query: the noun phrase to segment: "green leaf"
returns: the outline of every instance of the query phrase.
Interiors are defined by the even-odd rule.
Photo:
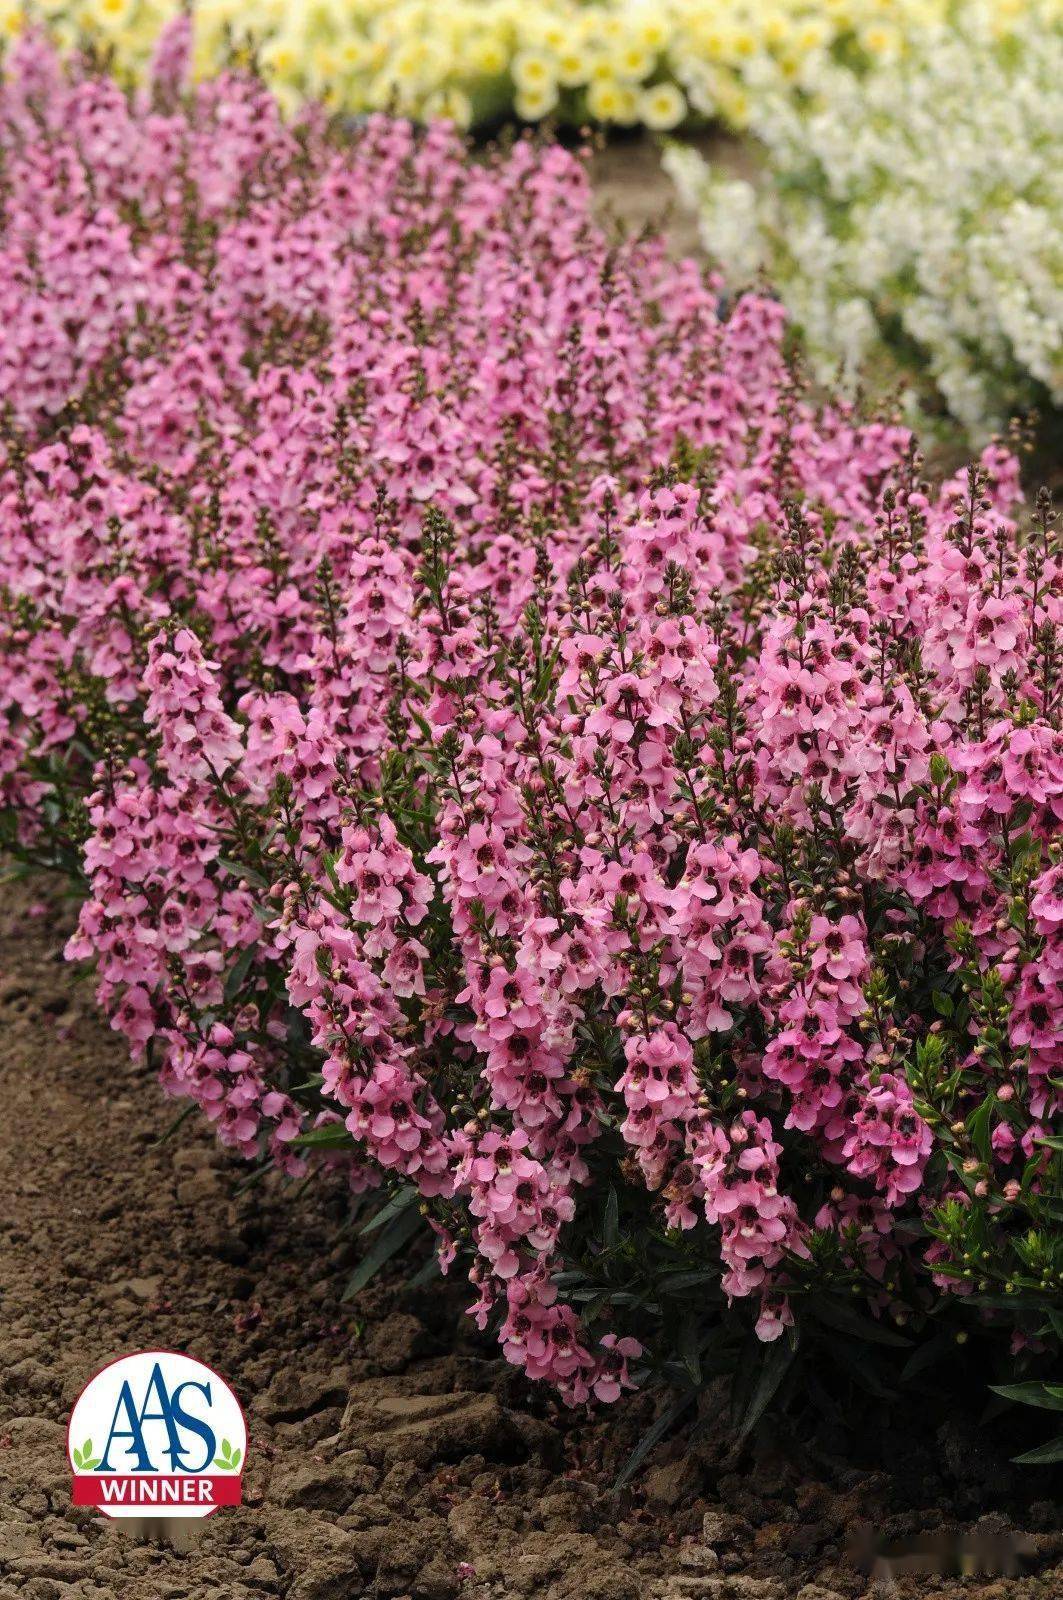
[[[242,1457],[242,1451],[238,1449],[233,1450],[230,1458],[232,1466],[234,1470],[238,1468]]]
[[[650,1452],[694,1401],[696,1397],[696,1391],[692,1390],[682,1395],[659,1415],[642,1436],[611,1488],[614,1493],[624,1486],[636,1472]]]
[[[166,1144],[193,1113],[198,1110],[198,1102],[192,1101],[181,1110],[176,1117],[150,1148],[157,1149]]]
[[[269,887],[268,880],[260,873],[245,862],[239,862],[229,858],[220,856],[216,859],[218,865],[235,876],[242,878],[256,887],[264,889]]]
[[[360,1237],[377,1231],[419,1198],[418,1190],[411,1185],[404,1185],[391,1196],[387,1201],[359,1230]]]
[[[100,1465],[100,1458],[92,1458],[82,1463],[83,1470],[93,1470]]]
[[[1063,1342],[1063,1312],[1053,1307],[1044,1307],[1045,1313],[1048,1319],[1049,1328],[1041,1331],[1046,1334],[1049,1330]]]
[[[761,1366],[759,1375],[738,1430],[738,1441],[743,1440],[757,1424],[780,1387],[794,1361],[796,1350],[784,1336],[769,1347]]]
[[[352,1275],[341,1298],[347,1301],[368,1285],[380,1270],[413,1236],[424,1224],[418,1208],[408,1206],[390,1222],[379,1235],[372,1249],[361,1262]]]
[[[717,1268],[704,1268],[667,1274],[662,1276],[659,1286],[659,1291],[662,1296],[677,1294],[687,1289],[701,1286],[719,1279],[721,1271]]]
[[[953,1015],[954,1003],[950,996],[940,991],[933,991],[931,995],[932,1003],[936,1012],[944,1018],[949,1018]]]
[[[1063,1435],[1059,1435],[1048,1443],[1011,1459],[1017,1464],[1051,1464],[1063,1461]]]
[[[355,1141],[342,1122],[322,1125],[297,1136],[289,1142],[292,1148],[334,1149],[353,1148]]]
[[[411,1289],[416,1289],[424,1286],[443,1276],[439,1261],[438,1255],[433,1251],[419,1270],[410,1278],[408,1286]]]
[[[258,944],[253,944],[248,946],[243,950],[226,977],[223,994],[226,1002],[232,1001],[240,990],[247,976],[258,950]]]
[[[897,1348],[911,1348],[912,1340],[859,1314],[850,1307],[834,1302],[825,1300],[809,1304],[808,1313],[830,1327],[865,1341]]]
[[[82,1466],[82,1455],[77,1446],[74,1446],[72,1452],[72,1456],[75,1469],[81,1470]]]
[[[922,1372],[933,1366],[956,1348],[954,1335],[946,1331],[928,1339],[915,1350],[901,1371],[900,1380],[905,1383]]]
[[[831,1353],[835,1362],[845,1367],[855,1382],[868,1393],[878,1399],[892,1403],[897,1400],[897,1395],[880,1381],[868,1351],[845,1341],[837,1341]]]
[[[606,1248],[612,1249],[616,1246],[619,1236],[619,1202],[615,1188],[610,1187],[606,1201],[603,1225],[603,1240]]]
[[[994,1098],[990,1093],[967,1119],[967,1128],[972,1144],[982,1161],[988,1163],[991,1152],[990,1142],[991,1128],[991,1118],[995,1103]]]
[[[669,1272],[662,1277],[658,1290],[662,1294],[682,1294],[686,1290],[695,1290],[707,1283],[716,1283],[720,1276],[719,1267],[698,1267],[690,1272]]]
[[[698,1387],[702,1382],[701,1359],[701,1347],[699,1337],[699,1321],[695,1316],[689,1315],[684,1318],[680,1328],[677,1344],[678,1353],[693,1384]]]
[[[585,1326],[591,1326],[607,1307],[611,1306],[613,1291],[607,1288],[597,1293],[591,1293],[588,1298],[585,1291],[583,1296],[574,1297],[578,1302],[581,1297],[585,1299],[580,1315]]]
[[[1035,1380],[1011,1385],[989,1385],[992,1392],[1004,1398],[1018,1403],[1055,1411],[1063,1411],[1063,1385],[1049,1385]]]

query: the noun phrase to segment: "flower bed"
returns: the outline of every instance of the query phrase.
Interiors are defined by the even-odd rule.
[[[253,49],[268,80],[290,110],[308,95],[351,113],[390,109],[416,118],[449,117],[463,127],[512,116],[665,129],[692,115],[744,126],[750,104],[770,82],[798,83],[825,55],[839,52],[862,68],[903,51],[914,32],[951,14],[953,0],[713,0],[538,0],[531,5],[504,0],[343,0],[329,7],[292,0],[248,6],[244,0],[203,0],[195,6],[197,71],[205,75],[229,65],[232,49]],[[161,21],[179,12],[180,0],[37,0],[36,8],[66,45],[86,38],[115,54],[122,69],[140,74],[149,63]],[[1006,27],[1017,9],[1013,0],[985,0]],[[7,26],[18,28],[23,0],[7,0]]]
[[[880,382],[898,374],[922,400],[943,403],[977,441],[1004,425],[1014,410],[1063,404],[1063,189],[1058,160],[1063,122],[1063,11],[1057,0],[1018,8],[1004,38],[994,8],[966,0],[953,27],[923,33],[917,47],[868,74],[843,61],[822,59],[806,79],[807,97],[772,90],[752,100],[750,126],[763,146],[767,177],[757,188],[715,175],[695,153],[675,147],[665,159],[687,202],[700,210],[705,245],[738,283],[765,268],[779,287],[825,380],[834,381],[840,368],[850,385],[871,367]]]
[[[881,1341],[990,1322],[1025,1343],[1058,1337],[1063,1263],[1058,1138],[1063,944],[1060,554],[1048,507],[1020,515],[1015,461],[993,449],[970,474],[931,491],[906,430],[808,399],[784,357],[782,308],[756,295],[733,302],[651,242],[611,246],[594,222],[580,160],[529,141],[475,165],[451,131],[377,118],[339,145],[312,109],[288,126],[260,85],[227,76],[179,96],[186,33],[168,35],[149,91],[132,104],[107,78],[68,76],[38,40],[19,44],[2,94],[4,359],[0,371],[0,779],[7,847],[27,862],[64,868],[85,894],[71,957],[98,962],[100,1003],[137,1053],[150,1053],[169,1092],[200,1106],[229,1147],[293,1175],[323,1157],[363,1192],[384,1186],[369,1265],[401,1249],[426,1216],[446,1267],[459,1255],[507,1357],[573,1400],[618,1398],[637,1358],[708,1373],[735,1328],[793,1351],[797,1324]]]

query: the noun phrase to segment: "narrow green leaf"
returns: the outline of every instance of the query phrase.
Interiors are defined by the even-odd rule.
[[[759,1421],[774,1397],[791,1367],[796,1353],[786,1338],[782,1337],[767,1349],[756,1384],[738,1430],[738,1441],[745,1439]]]
[[[692,1315],[688,1315],[682,1320],[677,1345],[678,1352],[691,1381],[695,1386],[699,1386],[702,1380],[701,1361],[701,1348],[699,1338],[699,1319]]]
[[[1008,1400],[1027,1405],[1055,1411],[1063,1411],[1063,1385],[1049,1385],[1035,1380],[1011,1385],[989,1385],[992,1392]]]
[[[324,1077],[322,1073],[317,1073],[312,1075],[304,1081],[293,1086],[290,1091],[293,1095],[300,1092],[316,1089],[320,1089],[324,1083]]]
[[[907,1382],[922,1372],[932,1367],[956,1349],[955,1338],[951,1333],[940,1333],[921,1344],[909,1358],[901,1372],[901,1383]]]
[[[911,1348],[912,1340],[862,1315],[851,1308],[835,1301],[810,1302],[808,1309],[810,1314],[828,1326],[865,1341],[897,1348]]]
[[[612,1492],[616,1492],[629,1481],[658,1442],[663,1439],[673,1425],[695,1400],[697,1391],[691,1390],[680,1397],[660,1414],[642,1436],[613,1485]]]
[[[354,1148],[355,1141],[343,1123],[327,1123],[297,1136],[289,1142],[293,1148],[333,1149]]]
[[[867,1350],[843,1340],[837,1341],[832,1351],[832,1356],[835,1362],[845,1367],[859,1386],[877,1399],[889,1402],[895,1402],[898,1396],[880,1381]]]
[[[223,992],[225,1001],[230,1002],[239,992],[247,976],[258,950],[258,944],[253,944],[246,947],[242,952],[227,975]]]
[[[1050,1464],[1063,1462],[1063,1435],[1059,1435],[1048,1443],[1011,1459],[1017,1464]]]
[[[603,1240],[607,1249],[614,1249],[619,1239],[619,1203],[617,1193],[614,1187],[610,1187],[606,1201],[603,1228]]]
[[[418,1208],[409,1207],[398,1215],[379,1235],[372,1249],[363,1259],[352,1275],[342,1295],[343,1301],[353,1297],[369,1284],[383,1266],[404,1246],[424,1224]]]
[[[263,875],[246,863],[220,856],[216,859],[218,865],[235,876],[243,879],[256,887],[264,889],[269,887],[268,881]]]
[[[379,1210],[358,1230],[361,1237],[377,1231],[412,1204],[419,1198],[418,1190],[411,1185],[405,1185],[395,1192]]]
[[[714,1267],[667,1274],[662,1276],[658,1290],[662,1296],[676,1295],[687,1289],[699,1287],[719,1279],[720,1271]]]
[[[409,1288],[414,1289],[422,1287],[442,1277],[438,1255],[433,1251],[423,1265],[409,1281]]]
[[[185,1106],[154,1143],[151,1148],[157,1149],[166,1144],[193,1113],[199,1109],[197,1101],[192,1101]]]
[[[994,1097],[990,1094],[985,1099],[967,1119],[967,1128],[973,1147],[983,1162],[988,1162],[990,1158],[991,1119],[995,1104]]]

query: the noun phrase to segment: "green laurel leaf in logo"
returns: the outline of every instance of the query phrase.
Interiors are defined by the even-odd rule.
[[[79,1471],[87,1471],[95,1469],[100,1463],[100,1458],[92,1456],[92,1441],[90,1437],[80,1450],[75,1446],[72,1453],[75,1469]]]
[[[225,1471],[236,1471],[242,1458],[242,1451],[232,1447],[229,1441],[223,1439],[219,1455],[215,1458],[214,1465]]]

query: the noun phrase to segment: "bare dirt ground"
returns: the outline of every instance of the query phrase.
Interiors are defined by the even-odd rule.
[[[225,1155],[195,1119],[158,1144],[173,1115],[147,1072],[132,1065],[93,1009],[92,983],[61,960],[71,908],[37,885],[0,888],[0,1177],[4,1202],[0,1256],[0,1600],[356,1600],[357,1596],[450,1600],[855,1600],[868,1586],[845,1559],[846,1531],[864,1516],[901,1535],[949,1521],[970,1525],[1014,1490],[968,1436],[942,1442],[953,1473],[818,1472],[766,1445],[758,1456],[728,1459],[726,1441],[666,1442],[635,1487],[613,1495],[610,1484],[650,1413],[638,1403],[596,1421],[560,1412],[497,1360],[447,1293],[375,1286],[346,1304],[340,1297],[357,1252],[340,1191],[323,1182],[301,1197],[266,1186],[238,1193],[247,1169]],[[118,1355],[153,1346],[188,1350],[229,1378],[251,1422],[244,1506],[211,1519],[190,1551],[136,1542],[92,1511],[71,1507],[64,1423],[79,1389],[97,1368]],[[1035,1503],[985,1525],[1032,1530],[1043,1550],[1030,1575],[1018,1580],[914,1583],[901,1594],[974,1600],[1057,1600],[1063,1590],[1051,1505]]]

